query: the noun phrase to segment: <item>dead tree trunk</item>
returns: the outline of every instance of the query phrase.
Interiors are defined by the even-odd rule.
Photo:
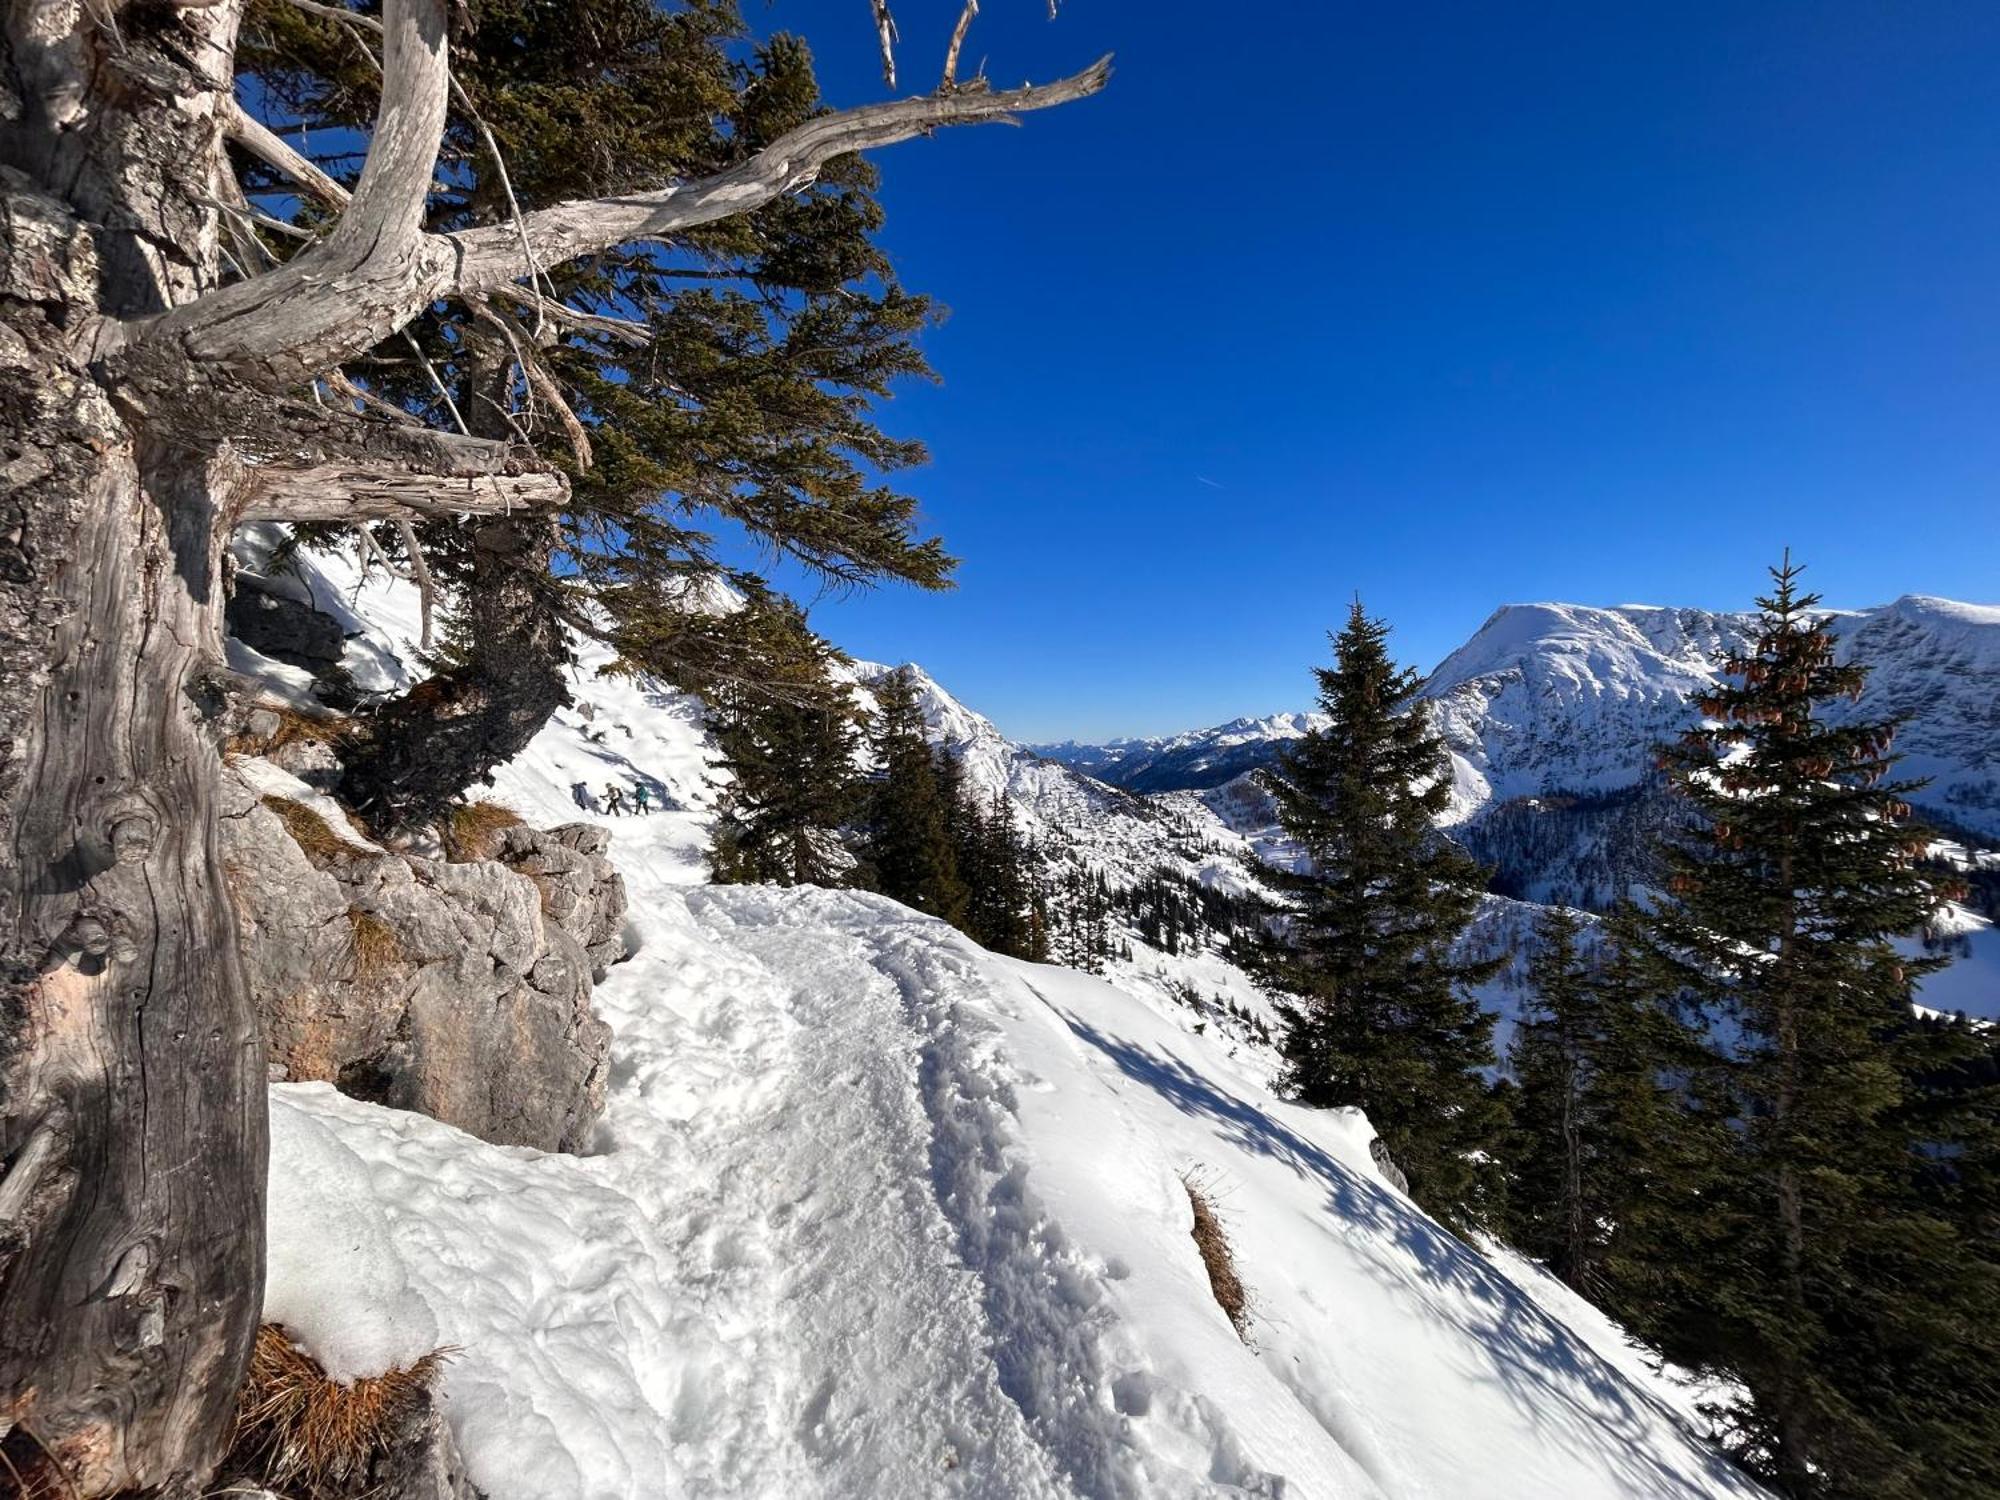
[[[226,461],[161,445],[88,355],[105,313],[156,313],[215,285],[213,224],[195,195],[212,191],[230,75],[188,45],[233,38],[227,9],[174,31],[175,47],[139,25],[118,52],[104,33],[34,34],[37,6],[15,6],[8,80],[26,96],[6,133],[0,285],[0,411],[5,440],[0,526],[0,1021],[0,1443],[17,1470],[55,1469],[49,1493],[178,1485],[212,1468],[252,1333],[261,1282],[265,1137],[263,1065],[215,840],[216,752],[203,726],[220,660],[219,533],[234,475]],[[156,88],[129,88],[118,105],[75,97],[82,79],[150,75]]]
[[[20,0],[0,9],[0,940],[0,1452],[17,1471],[42,1470],[48,1492],[90,1498],[137,1490],[167,1500],[198,1494],[220,1453],[261,1303],[266,1138],[263,1063],[217,841],[217,752],[210,722],[224,692],[219,561],[236,521],[511,516],[567,498],[560,476],[501,443],[415,431],[312,400],[314,382],[446,297],[473,297],[592,251],[755,210],[844,153],[1077,99],[1103,86],[1105,65],[1043,88],[944,93],[819,116],[714,176],[615,198],[544,206],[518,222],[446,237],[422,229],[448,102],[446,0],[385,0],[380,19],[382,105],[353,197],[327,235],[277,269],[222,276],[217,212],[242,198],[222,145],[226,129],[282,163],[283,142],[248,140],[231,97],[240,0]]]

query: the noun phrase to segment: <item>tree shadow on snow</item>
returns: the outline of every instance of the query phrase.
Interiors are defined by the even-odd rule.
[[[1648,1431],[1657,1420],[1684,1432],[1677,1414],[1631,1383],[1476,1252],[1392,1190],[1344,1163],[1264,1110],[1221,1089],[1186,1063],[1100,1031],[1058,1007],[1068,1027],[1130,1077],[1190,1116],[1210,1121],[1224,1138],[1243,1151],[1275,1159],[1328,1192],[1327,1210],[1346,1228],[1345,1240],[1370,1275],[1404,1306],[1462,1332],[1486,1357],[1472,1377],[1498,1386],[1514,1406],[1550,1443],[1595,1453],[1628,1493],[1666,1500],[1692,1500],[1721,1492],[1753,1497],[1760,1492],[1736,1469],[1690,1434],[1684,1463],[1648,1450],[1658,1442]]]

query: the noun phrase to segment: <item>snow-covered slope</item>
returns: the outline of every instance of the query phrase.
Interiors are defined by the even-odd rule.
[[[1271,1096],[1269,1051],[1209,1027],[1154,987],[996,958],[937,922],[863,893],[703,886],[698,848],[708,797],[699,711],[689,699],[583,673],[568,710],[501,776],[494,795],[540,822],[575,816],[570,785],[645,777],[668,789],[683,811],[615,821],[613,851],[631,890],[633,953],[595,996],[616,1037],[598,1154],[577,1158],[488,1146],[427,1120],[344,1099],[321,1084],[274,1087],[271,1315],[292,1322],[329,1363],[355,1373],[449,1343],[443,1401],[476,1483],[495,1500],[991,1496],[1577,1497],[1749,1496],[1757,1492],[1692,1438],[1692,1393],[1650,1374],[1603,1319],[1506,1255],[1484,1258],[1443,1232],[1379,1177],[1358,1114],[1299,1110]],[[1252,1297],[1247,1343],[1210,1298],[1182,1178],[1210,1185]],[[398,597],[370,588],[357,601],[364,617],[407,632]],[[1026,794],[1056,803],[1091,792],[1065,780]]]

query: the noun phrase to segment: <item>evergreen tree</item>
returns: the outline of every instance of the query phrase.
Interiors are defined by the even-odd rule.
[[[830,679],[833,650],[807,630],[794,606],[773,604],[774,624],[759,639],[772,654],[772,679],[752,686],[737,684],[711,690],[708,701],[710,725],[729,781],[717,809],[710,860],[716,881],[832,885],[840,883],[854,863],[842,837],[859,810],[859,781],[853,766],[861,716],[846,686]]]
[[[874,684],[877,711],[869,738],[878,764],[877,778],[871,790],[865,851],[874,888],[907,905],[961,926],[966,918],[967,893],[957,867],[944,791],[940,784],[937,761],[929,744],[915,683],[907,667],[888,674]]]
[[[1555,1274],[1639,1327],[1664,1302],[1653,1267],[1663,1260],[1680,1267],[1700,1266],[1699,1256],[1687,1253],[1701,1232],[1700,1170],[1709,1155],[1691,1143],[1711,1121],[1690,1111],[1679,1081],[1700,1058],[1700,1048],[1655,1000],[1634,934],[1632,910],[1623,907],[1602,921],[1592,953],[1581,951],[1581,919],[1571,911],[1551,907],[1539,921],[1528,975],[1529,993],[1508,1054],[1514,1080],[1505,1153],[1507,1234],[1512,1244],[1546,1261]],[[1657,1253],[1670,1240],[1683,1251],[1678,1260]]]
[[[526,289],[472,302],[440,302],[348,374],[356,401],[536,447],[571,471],[572,497],[565,513],[375,527],[377,547],[409,564],[405,536],[417,536],[439,590],[462,600],[463,649],[437,656],[434,675],[403,698],[369,706],[347,736],[343,795],[383,827],[420,824],[529,739],[566,699],[567,626],[609,639],[628,662],[671,676],[673,645],[691,637],[684,614],[704,612],[709,579],[761,591],[764,580],[717,558],[710,522],[719,518],[816,577],[847,587],[891,580],[945,588],[954,561],[918,527],[914,500],[882,481],[924,461],[923,445],[884,433],[873,412],[897,380],[931,376],[916,340],[934,314],[927,298],[905,291],[875,237],[883,222],[873,165],[849,154],[755,211],[550,266]],[[797,36],[751,37],[735,0],[488,0],[460,10],[452,66],[456,94],[425,227],[446,232],[508,224],[515,211],[638,190],[727,168],[824,109],[809,49]],[[249,7],[236,57],[249,93],[276,119],[301,122],[301,146],[336,180],[351,186],[382,82],[363,30],[320,9],[260,0]],[[320,231],[327,211],[259,159],[239,164],[258,209]],[[754,681],[769,664],[751,656],[732,661],[731,674]],[[288,254],[295,241],[272,235],[269,253]]]
[[[1357,600],[1346,628],[1334,639],[1335,666],[1317,669],[1320,704],[1331,723],[1305,736],[1269,780],[1280,822],[1306,855],[1303,870],[1266,872],[1294,902],[1278,981],[1303,1000],[1284,1037],[1285,1085],[1302,1103],[1363,1108],[1408,1177],[1418,1201],[1453,1228],[1466,1229],[1477,1216],[1477,1154],[1489,1148],[1500,1120],[1480,1070],[1492,1065],[1491,1020],[1464,987],[1493,974],[1498,962],[1460,963],[1452,951],[1476,910],[1482,872],[1433,827],[1450,794],[1444,748],[1416,697],[1418,675],[1390,661],[1385,623],[1368,617]]]
[[[1527,976],[1529,989],[1508,1053],[1514,1088],[1511,1098],[1507,1195],[1510,1240],[1526,1253],[1542,1258],[1562,1281],[1588,1291],[1599,1232],[1595,1198],[1596,1155],[1604,1145],[1589,1116],[1592,1060],[1599,1025],[1586,962],[1578,953],[1579,918],[1566,908],[1549,907],[1539,920]]]
[[[1912,782],[1892,780],[1894,723],[1832,719],[1827,707],[1860,694],[1866,668],[1838,661],[1830,625],[1788,561],[1774,572],[1754,643],[1723,664],[1729,681],[1699,704],[1706,719],[1666,756],[1672,782],[1694,815],[1694,830],[1669,850],[1669,895],[1647,919],[1647,938],[1680,992],[1701,1004],[1713,1036],[1705,1069],[1690,1079],[1690,1106],[1728,1110],[1733,1128],[1707,1134],[1713,1153],[1698,1208],[1713,1230],[1699,1276],[1674,1279],[1672,1320],[1696,1331],[1709,1359],[1741,1380],[1749,1398],[1732,1413],[1739,1458],[1789,1497],[1955,1498],[2000,1494],[2000,1280],[1990,1252],[1969,1241],[1945,1186],[1980,1129],[1978,1091],[1926,1091],[1945,1039],[1918,1026],[1911,1011],[1913,981],[1943,960],[1907,958],[1894,940],[1917,935],[1942,897],[1937,880],[1917,866],[1926,840],[1907,823]]]

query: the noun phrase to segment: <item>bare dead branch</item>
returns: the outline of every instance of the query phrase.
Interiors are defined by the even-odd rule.
[[[560,387],[529,346],[523,344],[507,321],[494,311],[484,298],[472,298],[469,304],[481,320],[497,328],[505,339],[532,394],[549,404],[555,412],[581,471],[588,471],[594,461],[594,454],[587,430],[570,405]]]
[[[588,312],[549,298],[513,282],[503,282],[490,289],[493,295],[536,308],[556,321],[603,333],[633,346],[642,346],[651,341],[651,330],[642,322]]]
[[[978,0],[965,0],[965,4],[950,39],[944,63],[941,88],[948,93],[956,87],[956,75],[961,49],[972,21],[978,12]]]
[[[636,240],[668,237],[694,226],[752,211],[772,199],[810,184],[826,162],[838,156],[896,143],[949,126],[1009,120],[1010,116],[1070,103],[1101,91],[1110,76],[1108,55],[1083,71],[1056,82],[1001,91],[924,96],[859,107],[822,116],[793,129],[739,165],[707,177],[650,192],[569,203],[527,214],[526,226],[542,267],[553,266]],[[483,291],[528,274],[513,226],[490,226],[449,236],[460,257],[453,292]]]
[[[418,587],[420,602],[420,649],[427,653],[433,649],[433,620],[435,597],[434,583],[413,525],[407,517],[397,516],[395,523],[399,536],[406,551],[411,581]]]
[[[568,500],[569,488],[562,474],[551,472],[469,474],[452,478],[386,463],[375,465],[344,461],[257,467],[246,476],[240,519],[288,521],[350,521],[479,515],[504,516],[521,509],[558,509]]]
[[[228,136],[251,154],[292,180],[328,206],[344,209],[350,200],[349,191],[232,99],[227,106],[224,123]]]
[[[900,38],[887,0],[870,0],[878,38],[884,79],[886,87],[896,88],[897,80],[894,56],[894,49]]]

